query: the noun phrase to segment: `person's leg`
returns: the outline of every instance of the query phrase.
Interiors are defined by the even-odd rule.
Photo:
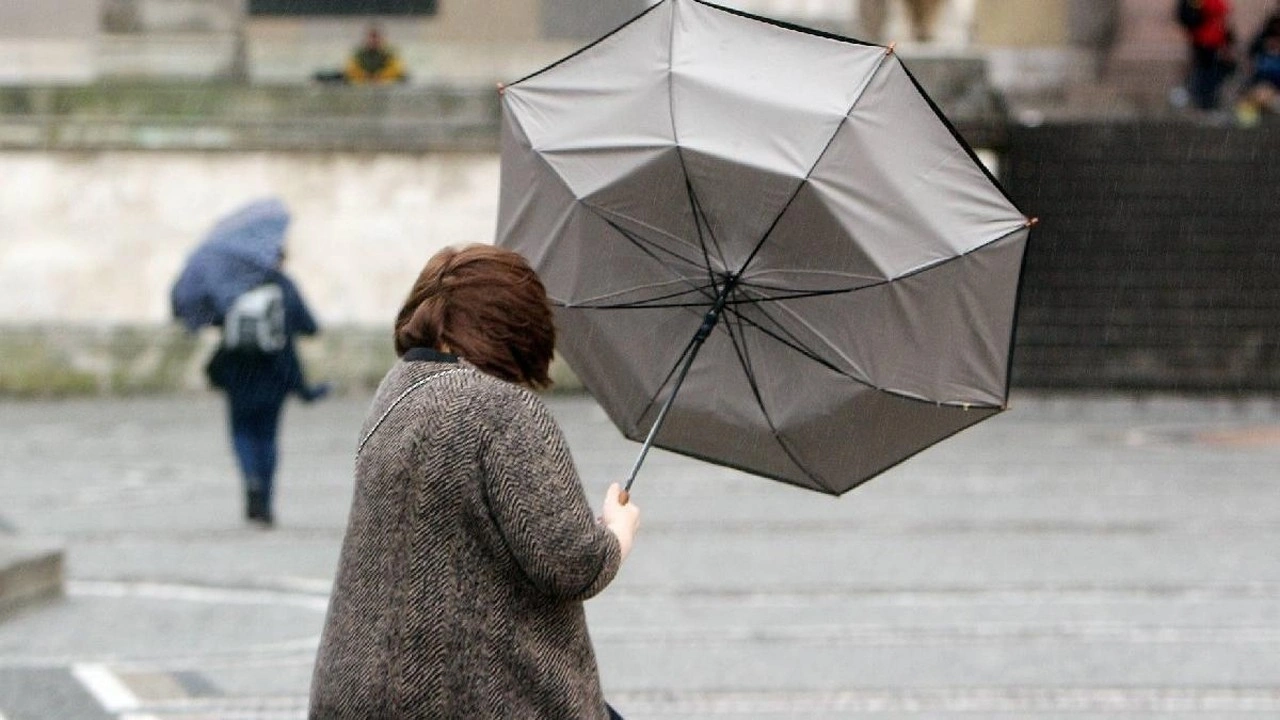
[[[261,513],[263,485],[260,473],[261,462],[260,457],[261,451],[260,434],[257,417],[253,406],[243,402],[237,402],[233,397],[229,402],[230,427],[233,446],[241,473],[246,501],[245,506],[246,518],[251,520],[258,519]]]
[[[1218,88],[1221,82],[1219,78],[1220,70],[1216,51],[1207,48],[1195,47],[1194,52],[1190,80],[1190,90],[1195,106],[1202,110],[1210,110],[1217,107],[1217,100]]]
[[[274,476],[276,472],[278,455],[278,432],[283,403],[261,408],[256,420],[256,429],[258,446],[257,459],[257,477],[261,479],[260,490],[262,494],[262,519],[269,523],[273,521]]]

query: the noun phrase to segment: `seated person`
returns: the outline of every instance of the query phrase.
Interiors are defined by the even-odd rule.
[[[381,33],[376,27],[369,27],[364,42],[352,54],[348,60],[343,72],[344,79],[351,84],[402,82],[407,81],[407,74],[398,54],[384,43]]]
[[[1260,122],[1262,110],[1280,111],[1280,12],[1271,16],[1249,49],[1252,73],[1243,90],[1243,96],[1237,106],[1237,117],[1241,125],[1254,126]]]

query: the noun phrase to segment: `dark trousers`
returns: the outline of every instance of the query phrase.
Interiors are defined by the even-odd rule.
[[[1189,81],[1189,90],[1196,107],[1205,110],[1217,109],[1219,103],[1219,91],[1226,79],[1230,76],[1232,69],[1230,65],[1222,60],[1218,49],[1193,46],[1191,71]]]
[[[282,404],[242,404],[231,400],[230,405],[230,419],[232,443],[245,484],[246,492],[262,494],[266,508],[270,509],[277,458],[277,436]]]

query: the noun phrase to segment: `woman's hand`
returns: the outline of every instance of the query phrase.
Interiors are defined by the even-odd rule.
[[[619,483],[613,483],[607,491],[602,510],[601,521],[619,540],[623,561],[629,555],[635,535],[639,526],[639,509],[632,503],[623,504],[620,500],[621,489]]]

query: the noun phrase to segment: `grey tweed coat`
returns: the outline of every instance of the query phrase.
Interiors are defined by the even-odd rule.
[[[413,350],[386,375],[375,397],[362,438],[385,416],[357,457],[353,503],[312,683],[310,717],[314,719],[505,718],[607,718],[582,604],[612,581],[621,561],[617,538],[594,519],[562,434],[540,399],[530,391],[488,375],[462,361],[430,351]],[[416,382],[429,376],[437,376],[408,393],[388,414],[386,410]]]

